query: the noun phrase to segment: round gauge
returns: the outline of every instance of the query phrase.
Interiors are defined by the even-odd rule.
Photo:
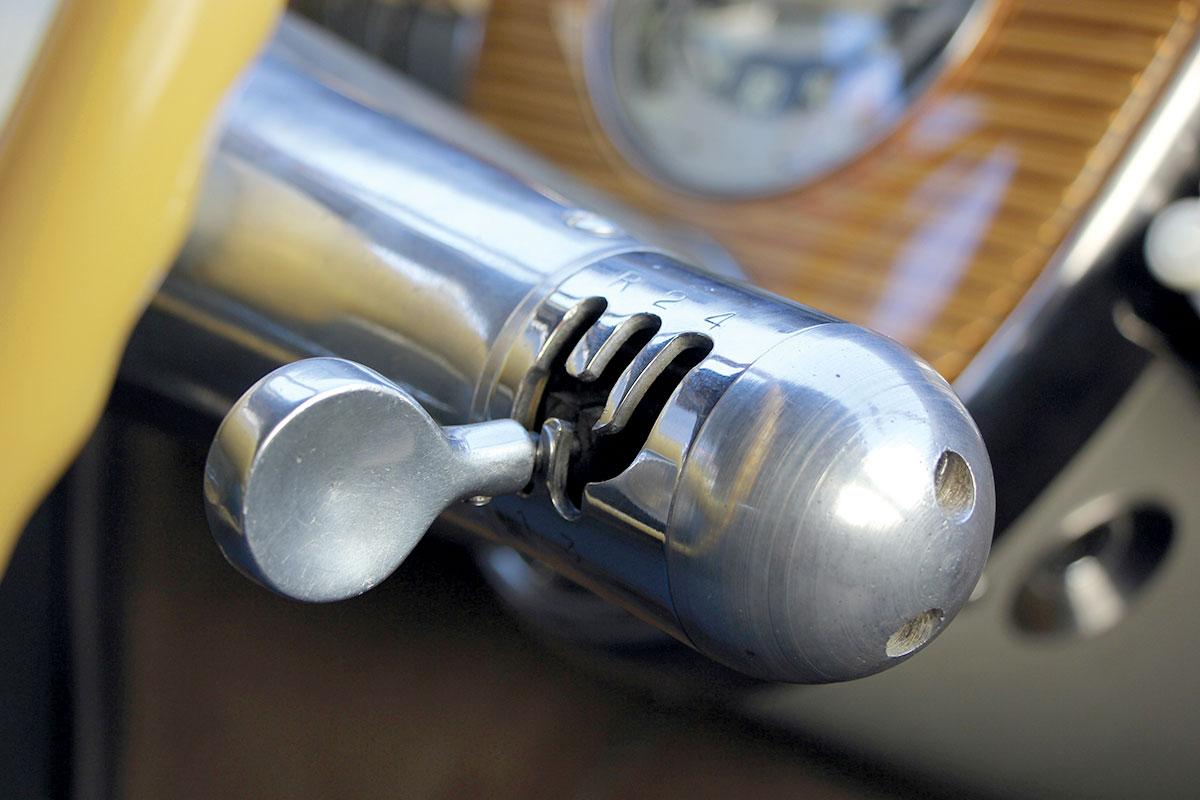
[[[701,195],[758,195],[792,188],[839,165],[868,147],[890,128],[911,101],[949,59],[945,56],[978,0],[598,0],[589,23],[585,45],[586,76],[592,100],[605,131],[628,160],[655,180]]]

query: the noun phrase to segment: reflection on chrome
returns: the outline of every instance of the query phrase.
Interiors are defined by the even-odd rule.
[[[895,503],[890,502],[886,496],[875,488],[855,483],[847,485],[839,491],[835,511],[836,516],[843,522],[850,525],[873,526],[887,526],[899,524],[903,520],[902,511]]]
[[[903,506],[921,502],[929,486],[928,476],[924,474],[924,455],[909,445],[892,443],[885,447],[880,447],[869,453],[863,464],[863,473],[890,502]],[[884,441],[894,440],[895,428],[878,430],[879,438]]]
[[[781,190],[826,171],[860,152],[889,127],[944,63],[943,54],[975,4],[969,0],[611,0],[599,4],[584,41],[589,90],[606,131],[633,162],[657,178],[695,192],[709,194],[753,194]]]
[[[926,454],[905,443],[897,432],[905,428],[904,421],[888,419],[888,425],[877,419],[873,425],[865,425],[859,434],[864,439],[867,450],[855,479],[847,483],[838,491],[833,513],[843,524],[881,529],[901,524],[911,510],[928,501],[931,483]]]

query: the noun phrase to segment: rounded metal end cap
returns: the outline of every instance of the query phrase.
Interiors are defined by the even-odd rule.
[[[709,416],[687,458],[668,527],[668,570],[672,600],[685,633],[699,650],[737,670],[766,679],[802,683],[833,682],[867,676],[896,664],[929,643],[965,605],[984,567],[994,528],[994,492],[990,464],[978,430],[951,388],[934,370],[895,342],[850,324],[836,323],[807,329],[770,350],[731,385]]]

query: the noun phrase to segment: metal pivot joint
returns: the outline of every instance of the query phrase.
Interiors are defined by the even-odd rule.
[[[204,493],[209,523],[224,554],[240,571],[281,594],[305,601],[330,601],[355,596],[377,585],[398,567],[439,514],[456,501],[517,491],[530,482],[536,456],[535,440],[514,420],[502,420],[443,428],[407,393],[374,371],[352,362],[333,358],[313,358],[278,368],[249,389],[226,416],[212,445],[205,470]]]

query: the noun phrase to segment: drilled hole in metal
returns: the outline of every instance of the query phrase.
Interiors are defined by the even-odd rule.
[[[975,505],[975,482],[971,469],[963,457],[952,450],[945,450],[941,455],[934,469],[934,487],[937,504],[948,518],[957,522],[965,520],[970,517]]]
[[[886,654],[892,658],[898,658],[912,653],[930,640],[937,630],[943,618],[943,610],[936,608],[932,608],[913,617],[898,628],[888,639],[885,648]]]

